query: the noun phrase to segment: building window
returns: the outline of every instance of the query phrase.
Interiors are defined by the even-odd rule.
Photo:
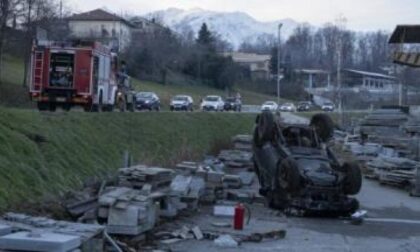
[[[101,25],[101,31],[102,37],[107,37],[109,34],[105,27],[105,25]]]
[[[113,27],[112,32],[112,37],[116,37],[116,31]]]

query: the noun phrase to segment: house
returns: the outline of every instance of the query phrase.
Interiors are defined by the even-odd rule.
[[[251,78],[254,80],[266,80],[270,79],[270,67],[271,55],[263,55],[250,53],[232,52],[230,53],[224,53],[223,55],[226,57],[231,57],[234,62],[242,66],[247,68],[250,72]]]
[[[379,94],[391,94],[398,91],[398,81],[396,77],[380,73],[363,71],[351,69],[343,69],[342,72],[342,89],[347,90],[353,91],[357,93],[362,92],[367,92]]]
[[[132,28],[133,33],[142,34],[148,34],[152,33],[156,31],[165,29],[161,24],[157,23],[154,19],[150,20],[146,19],[147,18],[139,17],[138,16],[131,19],[130,18],[130,23],[132,23],[134,27],[133,30]]]
[[[303,84],[305,89],[329,89],[332,87],[331,84],[331,73],[328,71],[320,69],[297,69],[293,71],[297,77],[298,82]]]
[[[125,19],[121,17],[101,9],[97,9],[91,11],[73,15],[68,19],[71,36],[78,39],[95,39],[109,45],[116,51],[124,50],[128,47],[131,41],[132,34],[132,30],[135,26]]]

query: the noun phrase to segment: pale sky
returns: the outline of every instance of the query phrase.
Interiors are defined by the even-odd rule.
[[[105,7],[117,13],[144,14],[153,11],[165,9],[173,7],[183,9],[200,8],[208,10],[231,12],[236,11],[246,12],[257,20],[264,21],[274,21],[279,19],[290,18],[300,22],[307,22],[318,26],[328,22],[333,22],[340,15],[346,16],[347,22],[347,28],[363,31],[382,29],[392,31],[397,24],[420,24],[420,0],[176,0],[64,0],[74,11],[85,11],[101,7]]]

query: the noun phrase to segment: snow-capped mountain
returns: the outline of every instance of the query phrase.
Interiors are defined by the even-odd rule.
[[[155,18],[172,29],[180,33],[183,33],[190,30],[197,34],[202,24],[206,23],[211,31],[215,32],[220,35],[223,39],[231,43],[236,49],[244,41],[252,42],[257,40],[259,36],[268,35],[272,35],[277,36],[278,26],[279,23],[283,23],[282,36],[288,37],[299,24],[295,21],[291,19],[287,19],[270,22],[262,22],[258,21],[246,13],[240,12],[222,12],[210,11],[197,8],[189,10],[171,8],[166,10],[158,11],[147,14],[146,18],[150,19]]]

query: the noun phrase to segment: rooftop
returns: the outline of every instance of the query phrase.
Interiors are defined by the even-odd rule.
[[[393,76],[387,75],[379,73],[373,72],[363,71],[351,69],[344,69],[343,71],[350,73],[361,75],[369,77],[378,78],[387,79],[391,79],[389,80],[397,79]]]
[[[420,25],[398,25],[393,33],[390,38],[389,43],[393,44],[412,43],[410,44],[420,43]]]
[[[68,19],[71,21],[119,21],[124,23],[128,25],[129,26],[133,26],[130,22],[123,18],[119,16],[106,11],[102,9],[96,9],[91,11],[77,14],[75,14]]]
[[[223,55],[227,57],[229,56],[232,57],[233,61],[239,63],[253,63],[270,61],[271,57],[270,55],[255,54],[251,53],[232,52],[230,53],[224,53]]]

